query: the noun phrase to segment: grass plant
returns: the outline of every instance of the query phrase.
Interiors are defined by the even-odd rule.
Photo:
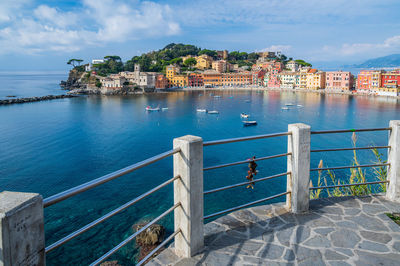
[[[375,193],[386,192],[386,183],[377,184],[377,188],[373,189],[372,185],[360,185],[345,187],[338,187],[325,190],[328,196],[329,197],[356,196],[361,196]],[[357,166],[360,166],[356,150],[353,150],[352,166],[356,166],[350,169],[350,176],[348,184],[355,184],[368,182],[366,177],[367,173],[363,168]],[[336,176],[334,172],[330,170],[326,170],[326,174],[324,176],[322,170],[318,171],[317,187],[332,185],[342,185],[346,183],[336,178]],[[387,167],[383,166],[375,167],[374,166],[372,175],[379,181],[385,181],[387,178]],[[383,158],[383,154],[379,153],[378,149],[371,148],[375,158],[374,164],[383,164],[387,162]],[[310,198],[315,199],[320,198],[323,189],[316,189],[311,191],[310,192]],[[352,139],[353,147],[356,147],[357,139],[355,132],[353,132]],[[323,160],[320,160],[318,168],[323,168]],[[311,181],[310,182],[310,187],[314,187]]]

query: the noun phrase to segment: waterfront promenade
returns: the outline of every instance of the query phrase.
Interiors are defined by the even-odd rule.
[[[399,265],[400,257],[400,226],[394,223],[385,213],[392,212],[400,212],[400,204],[389,201],[383,196],[329,198],[310,201],[310,210],[305,214],[294,214],[287,211],[282,203],[259,206],[241,210],[219,218],[205,225],[205,250],[192,258],[180,259],[174,254],[173,245],[161,253],[147,264],[152,266],[159,265],[321,265]]]

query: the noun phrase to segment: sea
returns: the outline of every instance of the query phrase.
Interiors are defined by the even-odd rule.
[[[234,89],[225,91],[186,91],[126,96],[88,96],[12,105],[0,106],[0,190],[39,193],[45,198],[171,149],[174,138],[190,134],[201,137],[206,141],[288,131],[288,123],[306,123],[314,130],[345,129],[387,127],[390,120],[400,119],[400,100],[392,98],[275,91],[246,91]],[[47,246],[52,243],[169,179],[173,177],[172,157],[158,162],[116,179],[45,209],[45,230]],[[173,188],[171,184],[64,245],[47,254],[47,265],[88,265],[133,233],[133,225],[150,221],[173,205]],[[204,147],[204,167],[210,166],[287,152],[287,137],[272,138]],[[0,72],[0,98],[4,100],[8,96],[26,97],[65,93],[58,85],[61,79],[66,79],[66,73],[30,72]],[[240,187],[206,195],[204,200],[205,215],[277,194],[286,191],[286,176],[256,183],[254,189]],[[204,172],[204,190],[210,189],[246,181],[247,165],[243,164]],[[352,151],[311,153],[311,168],[317,167],[322,159],[324,167],[352,165],[354,155]],[[343,147],[352,147],[352,133],[312,135],[312,149]],[[286,172],[286,157],[258,161],[258,178]],[[388,132],[358,132],[356,146],[387,145]],[[131,265],[137,260],[138,249],[134,240],[108,259],[118,260],[121,265]],[[369,149],[356,152],[360,164],[376,163],[376,158]],[[167,234],[173,233],[173,216],[169,215],[159,222],[166,228]],[[257,121],[257,126],[243,127],[241,112],[251,114],[249,119]],[[333,172],[337,179],[348,182],[350,171],[346,169]],[[145,106],[169,108],[158,112],[145,112]],[[197,108],[220,111],[217,115],[198,113]],[[368,181],[377,180],[372,170],[365,169]],[[311,174],[312,184],[317,185],[318,173]],[[286,200],[282,197],[270,201],[277,202]],[[387,150],[380,150],[384,159]],[[281,109],[290,103],[289,110]],[[331,182],[326,173],[321,173]]]

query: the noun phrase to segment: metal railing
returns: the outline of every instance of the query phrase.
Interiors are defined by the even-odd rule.
[[[220,140],[204,142],[203,146],[208,146],[224,144],[245,141],[254,140],[291,135],[291,132],[281,132],[279,133],[268,134],[245,137],[235,138]],[[208,219],[224,214],[238,210],[244,208],[258,204],[263,202],[277,198],[291,193],[290,190],[282,193],[258,200],[224,210],[208,215],[204,216],[203,219]],[[286,172],[278,174],[249,181],[226,186],[209,190],[204,192],[203,194],[206,195],[217,192],[238,187],[256,183],[262,181],[270,180],[278,177],[290,175],[292,172]],[[249,160],[244,160],[235,162],[212,166],[203,168],[203,171],[211,170],[248,163],[253,160],[247,159]],[[258,161],[271,159],[283,157],[293,155],[289,152],[280,154],[267,156],[254,159],[254,161]]]
[[[168,157],[176,153],[180,152],[180,149],[173,149],[142,161],[124,168],[111,173],[101,177],[67,190],[57,194],[49,197],[43,200],[44,207],[47,207],[64,200],[78,194],[98,186],[102,184],[110,181],[124,175],[151,164]]]
[[[96,187],[110,181],[168,157],[177,153],[182,152],[180,148],[176,148],[124,168],[109,174],[85,183],[44,199],[44,207],[48,207],[78,194]],[[92,222],[69,234],[45,248],[45,252],[47,253],[57,248],[133,205],[157,191],[179,179],[183,180],[180,175],[176,176],[168,180],[148,191],[138,196],[104,215]],[[142,233],[161,219],[175,211],[176,208],[182,207],[182,203],[178,202],[138,230],[92,263],[91,265],[97,265],[103,262]],[[285,176],[293,178],[293,174],[289,169],[285,172],[248,181],[225,186],[204,191],[202,195],[206,195],[234,188],[248,185]],[[292,135],[292,132],[279,132],[281,133],[268,134],[219,140],[209,141],[203,143],[203,147],[244,141],[255,140]],[[212,218],[244,208],[258,204],[290,194],[292,189],[288,188],[288,191],[220,211],[207,215],[203,216],[204,220]],[[310,135],[355,132],[380,131],[391,130],[391,128],[374,128],[372,129],[351,129],[339,130],[307,131]],[[381,163],[379,164],[372,164],[315,168],[311,168],[310,172],[355,168],[376,167],[382,167],[386,166],[390,167],[390,163]],[[176,228],[174,232],[142,259],[137,265],[142,265],[147,261],[157,252],[177,235],[182,232],[181,228]],[[389,146],[374,146],[370,147],[332,148],[310,150],[310,152],[323,152],[365,150],[392,148]],[[310,187],[309,190],[325,189],[366,185],[389,183],[389,180],[350,184],[330,185],[315,187]],[[205,167],[201,170],[206,171],[248,163],[252,160],[242,160],[234,162]],[[253,161],[258,161],[284,157],[293,156],[292,152],[289,151],[285,153],[257,158]]]
[[[329,167],[311,168],[309,172],[322,171],[339,170],[343,169],[364,168],[369,168],[382,167],[386,166],[390,167],[390,163],[383,163],[379,164],[369,164],[359,165],[343,166]],[[309,132],[313,135],[320,134],[350,133],[359,132],[388,131],[390,131],[393,129],[389,127],[383,128],[358,129],[331,130],[315,131]],[[321,152],[344,151],[366,150],[383,149],[391,149],[391,146],[371,146],[369,147],[358,147],[342,148],[338,148],[320,149],[310,150],[310,152]],[[348,187],[357,186],[378,184],[389,183],[388,179],[381,181],[375,181],[359,183],[349,184],[328,185],[324,186],[314,187],[310,187],[309,190],[327,189],[343,187]]]
[[[80,193],[91,189],[112,180],[146,166],[168,157],[181,151],[179,147],[152,157],[109,174],[93,180],[44,199],[43,203],[44,207],[47,207],[62,201]],[[126,209],[176,180],[180,178],[179,175],[170,179],[137,197],[115,209],[92,222],[82,227],[50,245],[45,248],[45,254],[59,247],[94,227]],[[137,236],[161,219],[172,212],[182,204],[176,202],[176,204],[144,226],[98,259],[90,265],[98,265],[135,238]],[[166,239],[151,252],[153,254],[178,234],[182,230],[178,230]],[[143,264],[150,256],[150,254],[138,263],[139,265]]]

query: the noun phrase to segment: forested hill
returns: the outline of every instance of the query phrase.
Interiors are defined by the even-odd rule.
[[[157,51],[153,51],[137,56],[132,57],[131,59],[124,63],[119,56],[115,55],[104,57],[105,63],[95,65],[97,73],[104,76],[108,74],[117,73],[123,71],[134,71],[134,64],[138,63],[141,67],[141,71],[158,72],[164,72],[166,66],[172,64],[180,65],[183,71],[189,66],[184,63],[181,57],[189,55],[196,56],[206,54],[216,59],[217,57],[217,50],[202,49],[193,45],[172,43]],[[254,64],[259,57],[259,54],[255,52],[250,53],[237,51],[233,51],[228,54],[228,61],[233,64],[237,64],[240,66],[250,66]],[[275,60],[286,62],[289,58],[282,54]],[[79,70],[84,70],[84,66],[73,66]],[[78,59],[72,59],[79,63],[82,61]]]

